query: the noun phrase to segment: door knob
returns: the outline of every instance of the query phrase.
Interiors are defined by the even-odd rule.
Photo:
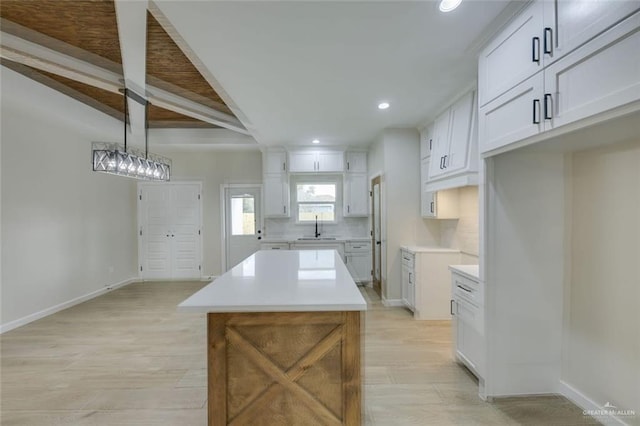
[[[381,245],[381,241],[376,241],[377,246],[378,245]]]

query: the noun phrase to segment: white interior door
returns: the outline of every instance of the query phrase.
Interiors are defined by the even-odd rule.
[[[139,236],[140,276],[144,279],[198,279],[201,275],[201,185],[196,183],[174,183],[152,184],[139,184]]]
[[[141,220],[139,233],[140,241],[140,276],[146,279],[166,279],[171,277],[171,254],[170,212],[167,207],[170,195],[165,186],[155,185],[149,185],[140,189],[140,199]]]
[[[261,228],[262,224],[261,207],[261,188],[258,186],[250,187],[227,187],[225,190],[225,230],[226,252],[226,270],[230,269],[249,256],[259,250],[260,241],[262,233]]]
[[[172,278],[177,279],[199,278],[201,274],[201,235],[200,226],[201,221],[200,212],[200,186],[196,184],[180,184],[172,186],[170,202],[172,219],[171,231],[173,268]]]

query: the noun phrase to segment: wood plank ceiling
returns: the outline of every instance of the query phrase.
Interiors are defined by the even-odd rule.
[[[0,7],[0,27],[2,32],[53,50],[120,75],[123,82],[122,60],[114,0],[2,0]],[[147,23],[146,77],[149,84],[186,100],[227,115],[231,120],[235,120],[233,113],[152,15],[148,12]],[[74,98],[118,119],[123,120],[124,110],[122,94],[72,79],[36,68],[27,59],[20,63],[3,56],[1,60],[2,65]],[[149,111],[149,127],[219,127],[210,123],[150,104]]]

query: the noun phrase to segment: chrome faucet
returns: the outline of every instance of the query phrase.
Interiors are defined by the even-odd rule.
[[[318,217],[319,216],[315,215],[315,238],[319,238],[321,234],[320,233],[318,230]]]

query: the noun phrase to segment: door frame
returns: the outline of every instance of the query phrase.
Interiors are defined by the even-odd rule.
[[[382,193],[382,173],[376,173],[370,179],[371,225],[372,269],[372,287],[380,297],[382,297],[383,265],[384,261],[383,256],[383,239],[382,226],[384,214],[383,212]],[[376,246],[377,246],[375,238],[375,221],[379,219],[380,241],[380,249],[379,264],[380,273],[379,280],[376,280],[376,275],[375,271],[376,267]],[[380,206],[379,211],[379,218],[376,220],[374,204],[374,185],[377,183],[380,189],[379,199],[378,201]]]
[[[220,184],[220,203],[221,219],[220,224],[221,236],[220,240],[221,244],[221,274],[227,271],[226,267],[227,255],[226,214],[227,209],[226,200],[226,193],[227,189],[252,188],[259,188],[260,192],[260,205],[261,213],[260,221],[257,225],[261,230],[264,229],[264,191],[262,182],[257,183],[232,183]]]
[[[155,279],[151,280],[144,278],[140,270],[144,254],[142,244],[142,212],[140,207],[141,197],[141,189],[145,186],[170,186],[190,184],[193,185],[198,185],[200,198],[199,199],[199,208],[200,212],[199,225],[200,232],[199,265],[201,265],[200,272],[200,280],[202,280],[204,271],[203,258],[204,260],[203,247],[204,233],[202,233],[204,216],[203,211],[203,201],[204,195],[202,189],[203,185],[202,181],[192,180],[176,180],[174,181],[164,182],[142,181],[138,181],[136,187],[136,205],[137,227],[136,231],[138,250],[137,272],[139,278],[143,281],[172,281],[174,278],[160,279]]]

